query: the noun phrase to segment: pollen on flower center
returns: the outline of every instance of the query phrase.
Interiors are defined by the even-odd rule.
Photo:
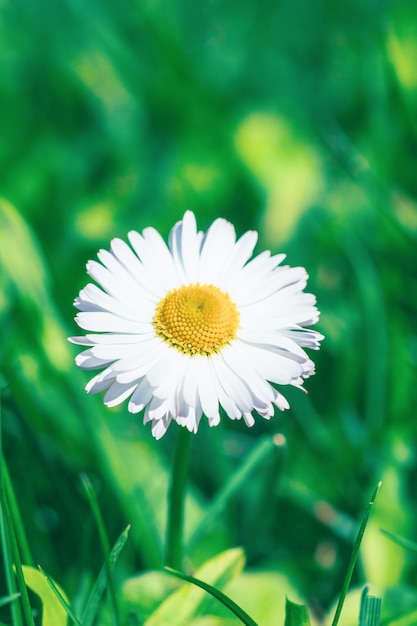
[[[219,351],[235,338],[239,323],[239,312],[228,294],[213,285],[202,285],[198,284],[186,285],[170,291],[159,303],[153,320],[153,324],[159,337],[180,351],[191,356],[199,354],[208,356]]]

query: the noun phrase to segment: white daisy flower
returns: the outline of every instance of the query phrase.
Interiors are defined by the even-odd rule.
[[[196,433],[203,413],[212,427],[220,423],[220,406],[231,420],[243,418],[248,427],[254,424],[254,411],[268,420],[274,413],[274,405],[282,411],[290,406],[275,385],[291,385],[302,388],[303,380],[314,373],[314,365],[303,348],[318,349],[322,334],[304,327],[317,323],[319,315],[313,294],[303,293],[308,278],[304,268],[281,266],[285,254],[272,256],[268,250],[251,259],[258,233],[250,230],[237,240],[233,224],[218,218],[205,233],[197,231],[195,215],[188,210],[170,232],[168,247],[156,229],[147,228],[140,234],[132,230],[128,235],[130,246],[120,239],[112,239],[110,251],[99,250],[98,261],[88,261],[87,272],[98,285],[88,284],[74,301],[79,311],[75,319],[79,326],[90,334],[69,338],[72,342],[89,348],[77,356],[76,363],[81,369],[102,370],[85,386],[88,393],[105,392],[104,403],[111,408],[129,398],[128,409],[133,414],[144,409],[144,423],[152,422],[152,435],[158,439],[164,435],[172,420]]]

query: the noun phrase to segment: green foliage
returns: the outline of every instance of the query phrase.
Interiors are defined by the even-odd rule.
[[[42,602],[42,626],[67,626],[67,613],[65,609],[57,598],[55,594],[43,573],[33,568],[27,566],[23,566],[23,572],[26,585],[40,597]],[[68,600],[61,588],[57,587],[60,594],[68,604]]]
[[[362,597],[360,612],[359,626],[380,626],[381,602],[381,598],[368,594],[368,589],[365,587]]]
[[[297,604],[290,601],[287,597],[286,602],[286,613],[285,626],[309,626],[311,624],[306,606]]]
[[[208,595],[207,591],[231,609],[232,605],[228,598],[220,593],[223,586],[236,575],[242,571],[244,564],[244,555],[241,549],[233,549],[219,555],[210,560],[198,569],[195,577],[188,576],[174,570],[168,569],[172,573],[193,584],[182,586],[166,599],[146,621],[146,626],[178,626],[192,623],[192,618],[209,614],[212,601]],[[241,620],[249,626],[255,626],[253,620],[243,621],[242,617],[245,612],[241,610]],[[197,589],[196,585],[201,586],[204,591]]]

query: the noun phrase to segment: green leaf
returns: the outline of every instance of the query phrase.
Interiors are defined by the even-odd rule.
[[[368,595],[368,589],[366,586],[361,596],[360,619],[359,626],[380,626],[381,606],[381,598],[374,596]]]
[[[139,616],[141,622],[145,621],[156,609],[164,600],[180,587],[182,583],[165,572],[160,570],[143,572],[124,581],[121,592],[122,594],[122,606],[126,614],[130,610]]]
[[[30,602],[28,594],[26,582],[24,578],[24,573],[16,538],[14,523],[9,507],[7,496],[4,492],[3,480],[0,491],[1,499],[1,507],[4,513],[4,520],[2,520],[2,534],[9,536],[5,541],[9,546],[8,551],[11,556],[11,563],[16,575],[17,587],[20,593],[23,612],[26,620],[27,626],[35,626]],[[16,615],[16,624],[20,625],[22,621],[21,615]],[[11,605],[14,607],[19,605]]]
[[[43,607],[43,611],[42,626],[67,626],[67,612],[58,599],[44,575],[36,569],[28,566],[22,565],[24,579],[27,586],[40,597]],[[69,604],[67,597],[60,587],[55,582],[54,584],[65,601]]]
[[[46,271],[42,258],[28,225],[17,210],[4,199],[0,199],[0,264],[4,269],[5,273],[10,276],[22,294],[36,302],[40,302],[45,297]],[[20,253],[25,249],[25,257]],[[30,264],[26,260],[30,258]]]
[[[82,622],[83,626],[92,626],[96,618],[102,595],[106,587],[108,579],[108,571],[106,565],[103,565],[97,578],[86,604],[82,617]],[[130,528],[130,524],[119,536],[110,553],[108,559],[108,568],[112,571],[127,540]]]
[[[111,562],[110,547],[104,522],[93,487],[88,477],[84,473],[81,476],[82,483],[89,501],[96,524],[104,557],[104,568],[106,575],[106,579],[109,596],[109,602],[115,626],[120,626],[119,608],[117,603],[115,587],[112,574],[115,563],[115,558]],[[121,549],[117,553],[117,558]]]
[[[4,606],[12,602],[21,596],[20,595],[19,593],[15,593],[8,596],[6,596],[2,598],[0,598],[0,607]]]
[[[350,583],[364,534],[377,495],[382,483],[380,481],[375,489],[367,506],[353,547],[351,558],[349,562],[346,574],[332,624],[332,626],[337,626],[341,613],[345,599]]]
[[[75,615],[72,610],[66,599],[62,594],[56,584],[48,574],[38,565],[40,571],[44,575],[46,579],[57,599],[68,615],[77,626],[82,626],[81,623]]]
[[[417,543],[410,540],[402,536],[383,529],[381,529],[381,533],[388,537],[394,542],[404,548],[411,551],[417,552]]]
[[[183,585],[168,597],[145,622],[145,626],[183,626],[194,617],[208,614],[212,599],[203,591],[195,586]],[[196,578],[205,581],[209,586],[221,588],[230,580],[242,571],[245,559],[242,549],[236,548],[224,552],[203,564],[196,572]]]
[[[237,616],[240,621],[247,626],[257,626],[253,619],[238,605],[230,598],[214,587],[213,587],[205,582],[172,569],[173,568],[166,567],[165,569],[174,575],[203,589],[214,597],[233,613]]]
[[[286,599],[286,611],[285,626],[310,626],[310,621],[307,608],[305,605],[302,605],[291,602],[287,597]]]

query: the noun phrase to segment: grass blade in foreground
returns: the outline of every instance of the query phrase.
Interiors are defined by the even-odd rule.
[[[74,623],[78,626],[82,626],[81,623],[72,611],[71,607],[68,602],[59,589],[56,584],[53,580],[45,571],[41,566],[38,566],[39,570],[45,578],[56,598],[67,614]]]
[[[402,536],[383,529],[381,529],[381,533],[382,533],[394,542],[400,546],[410,551],[417,552],[417,543],[406,538]]]
[[[310,621],[307,609],[304,605],[297,604],[292,602],[286,598],[286,611],[285,626],[310,626]]]
[[[203,581],[166,566],[165,570],[177,577],[201,588],[210,594],[214,597],[238,617],[239,620],[246,626],[258,626],[254,620],[230,598],[214,587]]]
[[[381,602],[381,598],[374,596],[368,595],[368,589],[366,586],[362,594],[361,602],[360,615],[360,619],[359,626],[380,626]]]
[[[14,562],[11,543],[10,532],[8,532],[8,525],[6,517],[6,498],[4,478],[4,457],[2,451],[2,407],[3,379],[0,377],[0,545],[4,562],[3,566],[4,568],[7,592],[9,593],[9,597],[16,596],[21,597],[17,590],[17,586],[14,571]],[[18,601],[11,604],[11,614],[13,626],[23,626],[23,618],[21,609],[21,605]]]
[[[5,495],[9,504],[9,507],[14,526],[16,538],[20,552],[22,561],[28,565],[33,565],[31,554],[24,527],[17,502],[16,496],[13,487],[10,477],[6,461],[6,460],[3,456],[3,476]]]
[[[1,503],[5,518],[6,532],[8,536],[10,545],[10,550],[17,580],[17,586],[21,596],[21,600],[23,611],[26,621],[26,626],[35,626],[32,610],[29,599],[28,591],[26,586],[18,547],[16,537],[14,530],[13,521],[7,500],[7,497],[2,486],[1,485],[2,499]]]
[[[54,588],[52,588],[44,574],[37,569],[30,566],[23,565],[22,569],[26,585],[39,596],[42,602],[42,626],[66,626],[67,622],[67,608],[63,604],[59,598],[57,598],[57,593],[54,589],[55,588],[68,606],[68,601],[63,591],[54,582]]]
[[[107,575],[107,569],[104,564],[98,576],[88,599],[81,620],[82,626],[92,626],[96,618],[99,605],[108,580]],[[108,560],[108,565],[111,571],[112,571],[127,540],[130,528],[130,524],[120,535],[110,553]]]
[[[341,613],[344,602],[350,583],[358,555],[360,547],[370,514],[374,504],[376,497],[381,486],[382,482],[380,481],[375,489],[369,502],[363,517],[355,542],[345,578],[333,621],[331,626],[337,626]]]
[[[97,527],[102,548],[105,560],[104,564],[108,585],[110,607],[115,626],[120,626],[120,619],[112,573],[112,569],[110,566],[110,547],[104,523],[93,487],[88,477],[84,473],[81,476],[82,483],[89,501]]]
[[[4,606],[14,601],[15,600],[20,597],[20,593],[16,593],[2,598],[0,598],[0,607]]]

